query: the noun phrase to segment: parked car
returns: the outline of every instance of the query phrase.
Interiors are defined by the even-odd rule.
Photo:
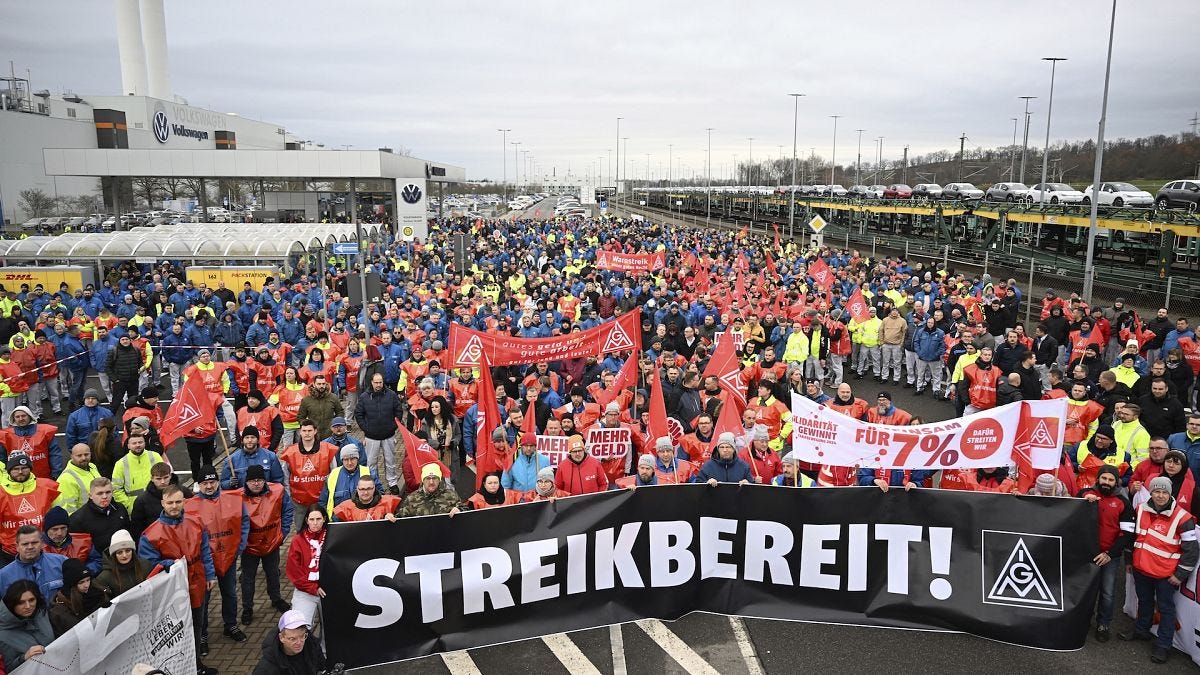
[[[942,191],[942,199],[968,200],[978,200],[983,198],[984,192],[972,184],[959,182],[947,184]]]
[[[1029,189],[1025,184],[1014,182],[1002,182],[992,185],[985,193],[984,199],[990,201],[1015,202],[1023,200]]]
[[[1200,180],[1179,180],[1167,184],[1159,189],[1155,197],[1155,205],[1159,208],[1186,208],[1194,210],[1200,205]]]
[[[824,196],[830,196],[838,198],[845,198],[848,194],[848,190],[840,184],[833,184],[835,185],[824,186],[822,191],[820,194]]]
[[[869,197],[877,199],[882,199],[885,191],[886,191],[886,186],[882,185],[872,185],[868,187],[869,193]]]
[[[913,189],[909,186],[905,184],[892,184],[885,188],[883,195],[884,199],[910,199],[913,195]]]
[[[1027,200],[1032,203],[1047,203],[1051,204],[1066,203],[1082,203],[1085,194],[1064,183],[1038,183],[1031,187],[1026,194]]]
[[[1154,204],[1154,195],[1129,183],[1121,182],[1101,182],[1101,189],[1097,201],[1098,205],[1119,207],[1126,206],[1149,206]],[[1084,196],[1082,203],[1090,205],[1093,187],[1089,185],[1083,192]]]
[[[869,188],[865,185],[857,184],[852,186],[848,189],[847,196],[851,198],[865,198],[869,196]]]
[[[943,193],[943,188],[939,184],[933,183],[927,184],[918,184],[913,187],[911,195],[915,198],[940,199]]]

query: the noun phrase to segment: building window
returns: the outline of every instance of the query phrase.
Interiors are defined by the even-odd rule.
[[[74,108],[67,108],[67,117],[70,118],[76,118],[76,109]]]
[[[135,122],[134,127],[140,129],[144,127],[144,126],[142,122]]]

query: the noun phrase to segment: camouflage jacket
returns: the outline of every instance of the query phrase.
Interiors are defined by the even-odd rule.
[[[453,508],[460,505],[460,501],[455,491],[445,486],[432,494],[427,493],[422,487],[406,495],[398,512],[398,517],[423,516],[427,515],[446,514]]]

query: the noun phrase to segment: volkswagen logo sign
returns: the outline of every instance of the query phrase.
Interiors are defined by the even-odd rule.
[[[170,135],[170,128],[166,114],[164,110],[160,109],[154,113],[152,124],[152,130],[156,140],[160,143],[166,143]]]
[[[422,199],[423,195],[422,189],[418,185],[410,183],[401,190],[401,196],[404,201],[409,204],[415,204]]]

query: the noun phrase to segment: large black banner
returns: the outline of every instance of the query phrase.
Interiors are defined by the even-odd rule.
[[[332,525],[320,560],[325,638],[331,660],[355,667],[646,618],[675,619],[695,610],[752,617],[964,632],[1016,644],[1056,650],[1079,649],[1085,642],[1098,572],[1090,562],[1098,550],[1095,506],[1087,501],[934,490],[880,492],[877,488],[804,489],[745,486],[674,485],[599,494],[446,516]]]

